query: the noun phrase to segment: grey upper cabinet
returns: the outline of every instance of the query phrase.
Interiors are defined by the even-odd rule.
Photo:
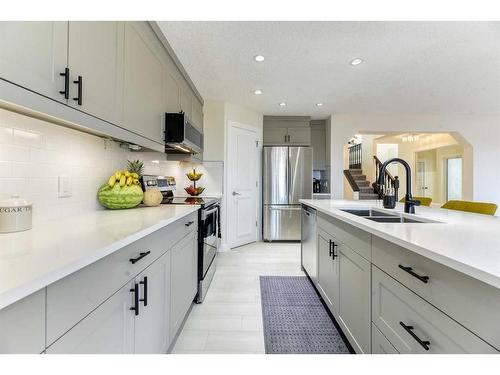
[[[313,148],[313,170],[326,170],[326,132],[324,128],[320,129],[316,128],[311,128],[311,145]]]
[[[29,89],[52,99],[63,102],[67,101],[61,91],[65,90],[65,77],[59,75],[64,72],[67,65],[68,27],[68,22],[0,22],[0,77],[11,82]]]
[[[286,145],[287,139],[287,128],[280,128],[264,127],[263,132],[263,141],[264,145]]]
[[[192,97],[192,113],[191,118],[193,125],[199,129],[199,130],[203,131],[203,112],[202,105],[194,95]]]
[[[165,109],[164,90],[164,76],[165,70],[162,61],[162,47],[148,24],[141,22],[127,22],[125,26],[124,69],[124,127],[129,130],[159,143],[163,143],[163,124]]]
[[[170,113],[175,113],[180,112],[181,108],[180,101],[180,88],[177,80],[173,77],[171,73],[167,71],[166,74],[165,94],[166,102],[166,111]]]
[[[69,22],[69,42],[68,65],[70,69],[71,85],[69,104],[76,107],[85,112],[115,124],[121,124],[123,112],[123,88],[124,36],[124,22]],[[78,84],[73,83],[78,80],[78,76],[82,76],[82,99],[80,104],[74,99],[78,97]]]
[[[180,93],[180,106],[182,111],[186,114],[187,118],[191,120],[192,118],[192,96],[189,90],[185,87],[181,86]]]
[[[311,129],[308,127],[298,127],[296,128],[289,128],[287,129],[288,137],[288,144],[292,145],[301,146],[309,146],[311,143]]]

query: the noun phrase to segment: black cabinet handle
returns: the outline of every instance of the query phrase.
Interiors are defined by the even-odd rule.
[[[335,254],[335,249],[338,245],[334,242],[335,241],[329,240],[329,256],[332,257],[333,261],[337,256],[337,254]]]
[[[333,241],[331,240],[329,240],[329,256],[332,257],[333,253]]]
[[[148,252],[141,252],[138,257],[129,259],[129,261],[133,264],[137,263],[137,262],[151,253],[151,251],[146,251]]]
[[[188,227],[192,225],[193,223],[194,225],[194,221],[190,221],[184,224],[186,225],[184,226]]]
[[[82,76],[78,76],[78,79],[72,83],[77,84],[78,87],[77,96],[76,98],[73,98],[73,100],[77,101],[78,105],[82,105],[82,93],[83,87],[82,80]]]
[[[139,300],[144,303],[142,304],[145,306],[147,306],[148,290],[148,279],[146,275],[143,279],[144,280],[139,283],[142,285],[143,285],[143,298]]]
[[[60,76],[64,77],[64,89],[63,91],[59,91],[59,93],[63,95],[65,99],[69,99],[69,74],[69,68],[65,68],[64,72],[59,74],[61,75]]]
[[[400,265],[397,266],[402,269],[411,275],[415,277],[424,283],[428,283],[429,279],[429,276],[423,276],[419,275],[413,271],[412,267],[406,267],[400,264]]]
[[[422,340],[413,332],[414,327],[412,326],[405,325],[404,323],[400,321],[400,325],[404,328],[406,332],[410,334],[424,349],[428,351],[430,348],[430,341]]]
[[[134,312],[137,317],[139,314],[139,286],[136,282],[133,289],[130,289],[130,292],[134,293],[134,306],[130,308],[131,311],[135,311]]]

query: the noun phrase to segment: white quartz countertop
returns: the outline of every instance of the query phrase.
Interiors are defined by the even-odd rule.
[[[341,211],[341,209],[370,207],[371,208],[383,209],[381,201],[365,201],[331,200],[317,199],[319,200],[300,200],[304,204],[310,206],[325,214],[329,215],[396,244],[495,287],[500,289],[500,217],[491,216],[430,207],[416,207],[416,214],[408,217],[414,216],[439,221],[439,223],[379,223]],[[402,204],[398,204],[395,210],[386,210],[392,212],[396,211],[400,213],[404,212]]]
[[[94,262],[155,231],[198,210],[198,205],[162,205],[158,207],[143,207],[126,210],[98,210],[70,218],[48,221],[28,231],[5,234],[0,234],[0,309],[1,309]]]

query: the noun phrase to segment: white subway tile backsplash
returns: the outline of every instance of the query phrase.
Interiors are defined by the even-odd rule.
[[[18,194],[33,202],[33,215],[34,225],[63,215],[70,216],[102,208],[98,203],[96,193],[99,188],[116,169],[126,169],[127,160],[139,159],[145,161],[145,173],[175,176],[178,187],[174,194],[178,196],[186,196],[184,189],[191,183],[184,174],[193,168],[193,164],[167,161],[165,155],[157,152],[132,152],[122,148],[115,142],[12,112],[0,109],[0,199],[13,194]],[[210,162],[203,165],[195,165],[198,171],[205,174],[197,185],[207,187],[203,195],[222,195],[223,162]],[[58,198],[58,179],[59,175],[70,175],[72,180],[72,196],[67,198]]]

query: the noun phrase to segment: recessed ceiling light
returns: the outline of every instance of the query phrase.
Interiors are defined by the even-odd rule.
[[[323,103],[318,103],[315,105],[319,107],[323,106]]]
[[[279,106],[284,107],[287,105],[286,102],[281,102],[280,101]]]
[[[263,62],[265,59],[265,57],[261,55],[256,55],[255,57],[254,55],[254,60],[257,62]]]
[[[360,64],[364,62],[364,60],[360,58],[356,58],[354,59],[349,63],[353,66],[359,65]]]
[[[254,91],[254,94],[257,95],[261,95],[263,93],[262,90],[258,89]]]

